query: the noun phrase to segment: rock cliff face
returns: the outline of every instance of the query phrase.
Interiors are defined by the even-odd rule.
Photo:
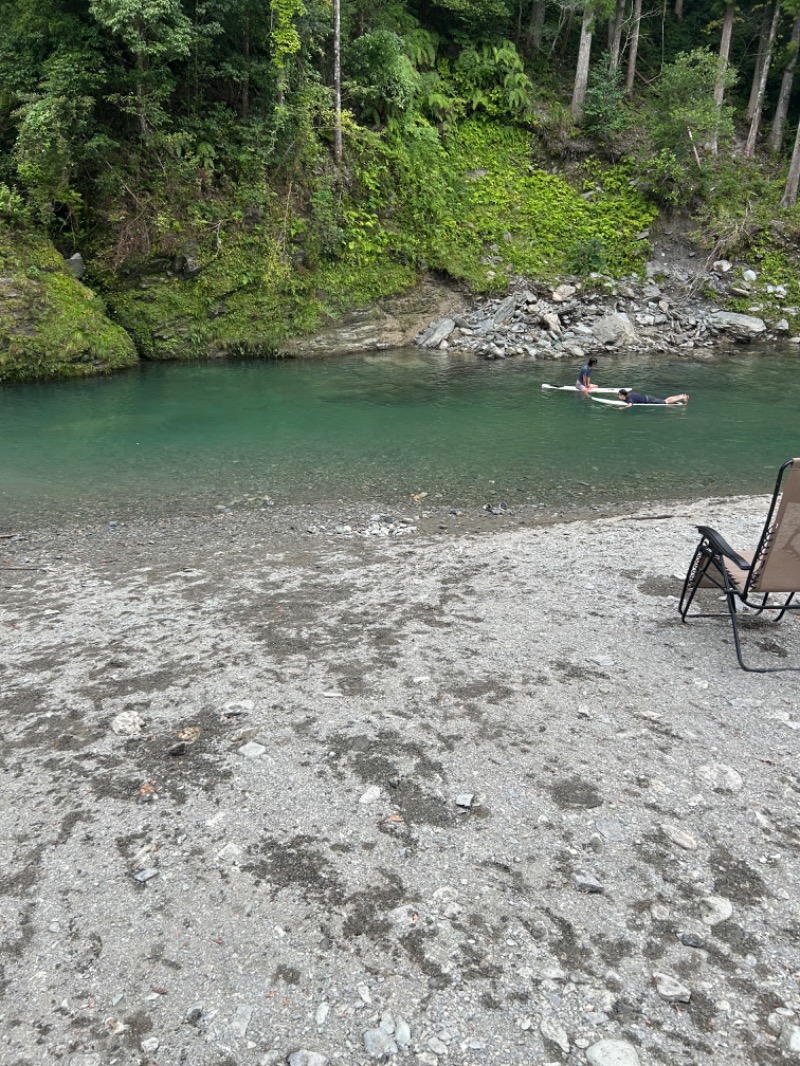
[[[133,342],[125,330],[111,322],[101,299],[79,281],[50,242],[11,233],[3,227],[0,231],[0,382],[29,381],[49,378],[93,375],[136,365],[138,358]]]
[[[417,335],[431,320],[467,310],[468,301],[465,295],[451,288],[445,288],[426,278],[410,293],[382,299],[367,308],[351,312],[338,321],[330,323],[311,336],[294,338],[282,345],[286,355],[325,356],[402,347],[412,344]]]

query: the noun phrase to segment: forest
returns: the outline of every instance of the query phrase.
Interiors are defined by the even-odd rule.
[[[714,255],[747,255],[761,266],[764,279],[796,287],[795,245],[800,157],[800,92],[795,85],[800,29],[798,0],[727,4],[706,0],[652,4],[639,0],[437,0],[3,0],[0,24],[0,253],[16,288],[82,337],[93,327],[70,319],[75,297],[49,284],[57,259],[81,253],[98,310],[126,331],[125,358],[178,358],[190,348],[259,355],[351,306],[412,287],[422,272],[437,272],[478,291],[502,290],[512,273],[538,277],[636,272],[647,248],[631,239],[661,214],[690,217],[698,242]],[[60,372],[45,342],[14,328],[14,309],[0,291],[0,321],[8,335],[0,377],[14,378],[14,367],[35,360],[41,377]],[[85,341],[77,363],[106,365]]]

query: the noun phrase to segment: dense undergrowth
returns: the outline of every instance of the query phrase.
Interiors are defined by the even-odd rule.
[[[76,283],[49,242],[24,237],[28,219],[14,220],[3,241],[5,271],[36,310],[36,324],[16,321],[16,308],[27,301],[0,297],[0,322],[7,338],[0,359],[0,381],[106,372],[142,359],[191,359],[213,356],[274,357],[288,339],[311,333],[355,307],[410,290],[430,270],[477,293],[504,292],[513,276],[540,283],[601,272],[617,277],[641,272],[650,250],[648,228],[670,205],[657,202],[651,174],[628,152],[615,159],[588,152],[559,168],[549,167],[542,135],[520,125],[471,118],[443,133],[424,123],[393,132],[351,129],[345,163],[337,169],[318,144],[280,175],[260,180],[210,183],[191,161],[154,169],[160,180],[138,183],[137,199],[145,209],[132,213],[124,190],[107,194],[101,222],[85,234],[89,289]],[[779,183],[758,167],[722,163],[705,171],[703,187],[694,190],[695,237],[711,256],[745,256],[760,272],[751,294],[730,301],[731,310],[755,311],[797,322],[800,276],[795,249],[796,211],[778,212]]]
[[[640,11],[628,0],[566,5],[544,0],[383,0],[379,3],[319,0],[0,0],[0,222],[5,270],[0,280],[1,380],[110,370],[136,358],[167,359],[230,355],[271,356],[285,344],[378,299],[408,292],[429,271],[478,293],[503,292],[513,276],[544,284],[565,276],[638,274],[650,251],[648,232],[656,218],[676,212],[691,220],[700,253],[756,269],[731,306],[797,322],[800,293],[798,190],[800,153],[791,151],[800,87],[793,86],[800,21],[785,4],[766,19],[764,5],[722,11],[710,0]],[[79,250],[89,267],[83,287],[67,273],[53,247],[65,257]],[[113,331],[101,304],[124,332]],[[85,326],[90,305],[97,325]]]
[[[197,353],[270,355],[286,338],[309,332],[353,307],[409,290],[425,270],[435,271],[478,292],[504,291],[512,274],[547,281],[563,275],[605,271],[618,275],[640,271],[649,245],[641,237],[658,212],[637,187],[631,164],[604,164],[590,157],[568,175],[549,173],[535,162],[531,133],[517,127],[468,120],[442,140],[428,126],[415,137],[382,138],[363,131],[350,147],[347,173],[321,172],[312,183],[301,179],[256,198],[251,190],[239,190],[231,202],[217,199],[218,220],[187,218],[172,229],[164,245],[172,258],[144,257],[121,273],[95,272],[116,318],[131,333],[145,358],[197,357]],[[188,249],[197,275],[188,280],[172,259]]]

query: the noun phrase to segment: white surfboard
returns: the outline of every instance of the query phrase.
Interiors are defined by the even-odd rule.
[[[651,407],[655,408],[668,407],[680,407],[684,406],[683,402],[678,402],[674,404],[628,404],[623,401],[604,398],[598,396],[590,395],[590,398],[594,400],[598,403],[622,408],[629,407]]]
[[[556,386],[551,384],[543,383],[541,387],[547,390],[577,392],[576,386],[572,385]],[[590,390],[589,396],[594,396],[595,393],[602,394],[612,394],[617,395],[621,389],[615,388],[609,388],[601,387]]]

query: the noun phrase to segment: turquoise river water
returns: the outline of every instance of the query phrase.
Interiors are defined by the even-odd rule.
[[[659,499],[769,491],[780,462],[800,453],[800,357],[796,346],[736,349],[709,363],[650,357],[602,357],[594,379],[599,385],[630,386],[661,396],[688,390],[692,399],[687,408],[617,410],[565,393],[543,391],[542,382],[573,383],[577,369],[571,362],[485,361],[412,350],[328,360],[154,365],[109,379],[0,388],[0,528],[89,516],[124,518],[139,513],[202,513],[240,501],[251,504],[270,498],[276,504],[373,502],[384,507],[424,492],[429,505],[463,507],[488,503],[528,504],[568,513],[592,506]]]

